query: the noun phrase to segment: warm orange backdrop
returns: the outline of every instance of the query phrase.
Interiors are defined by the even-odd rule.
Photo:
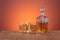
[[[21,23],[32,22],[30,23],[35,24],[36,20],[36,16],[37,18],[40,14],[40,10],[39,10],[42,6],[46,8],[45,16],[46,15],[48,17],[49,21],[48,29],[51,30],[60,30],[60,0],[1,0],[0,3],[0,30],[16,30],[16,32],[19,28],[18,23],[20,22]]]

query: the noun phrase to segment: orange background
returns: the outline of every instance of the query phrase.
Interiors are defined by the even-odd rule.
[[[0,30],[11,30],[15,31],[19,30],[19,24],[18,26],[19,21],[21,23],[32,22],[30,23],[35,24],[36,20],[36,17],[40,16],[40,9],[42,6],[46,8],[45,14],[48,18],[49,19],[48,30],[60,30],[60,0],[0,0]]]

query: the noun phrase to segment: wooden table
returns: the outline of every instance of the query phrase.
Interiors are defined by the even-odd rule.
[[[35,33],[37,34],[31,33],[21,33],[17,31],[1,31],[0,34],[0,40],[60,40],[60,31],[55,31],[44,33]]]

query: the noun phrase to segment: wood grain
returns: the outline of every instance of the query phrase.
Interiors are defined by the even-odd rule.
[[[0,34],[0,40],[60,40],[60,31],[55,31],[44,33],[21,33],[17,31],[1,31]]]

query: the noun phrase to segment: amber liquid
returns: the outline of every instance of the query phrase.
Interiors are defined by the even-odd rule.
[[[39,23],[36,25],[25,25],[19,26],[19,30],[22,32],[27,32],[27,30],[28,30],[33,33],[40,32],[47,32],[48,28],[47,29],[48,23]]]
[[[30,27],[30,31],[33,33],[36,33],[38,29],[39,28],[35,25],[33,25]]]
[[[25,25],[23,25],[19,27],[19,30],[22,32],[26,32],[27,30],[27,26]]]
[[[40,26],[40,31],[43,32],[47,32],[48,28],[47,29],[48,23],[40,23],[40,24],[39,28]]]

